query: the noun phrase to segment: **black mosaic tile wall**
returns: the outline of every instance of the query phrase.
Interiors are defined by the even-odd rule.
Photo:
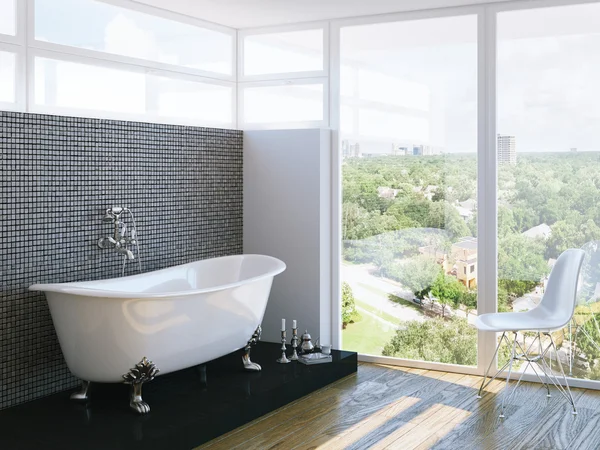
[[[135,216],[144,272],[198,260],[242,252],[242,131],[17,113],[0,111],[1,234],[0,299],[0,409],[76,386],[77,382],[65,366],[44,295],[27,291],[29,285],[39,282],[65,282],[120,277],[123,257],[112,250],[101,250],[97,245],[98,238],[112,234],[112,225],[101,221],[105,211],[110,205],[129,207]],[[137,261],[127,263],[126,274],[137,273]]]

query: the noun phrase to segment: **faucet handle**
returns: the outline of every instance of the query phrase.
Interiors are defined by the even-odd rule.
[[[117,242],[114,238],[110,237],[103,237],[98,240],[98,246],[103,249],[114,247],[118,247]]]

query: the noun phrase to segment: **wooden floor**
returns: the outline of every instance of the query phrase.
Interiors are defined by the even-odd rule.
[[[579,415],[573,416],[564,398],[554,389],[552,398],[547,400],[544,389],[540,384],[526,383],[522,384],[506,409],[506,419],[498,419],[499,393],[504,383],[495,380],[487,389],[482,399],[476,399],[478,385],[482,378],[474,376],[362,363],[357,374],[344,379],[204,445],[201,449],[221,450],[240,449],[402,449],[511,449],[600,449],[600,391],[573,389]]]

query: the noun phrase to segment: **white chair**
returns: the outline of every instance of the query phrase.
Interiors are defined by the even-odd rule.
[[[504,418],[504,409],[508,394],[508,388],[514,360],[525,361],[526,365],[509,397],[512,398],[521,381],[527,367],[531,367],[540,381],[547,388],[547,396],[551,397],[548,379],[553,384],[572,406],[573,414],[577,414],[575,404],[551,332],[562,328],[569,324],[574,313],[578,279],[585,252],[579,249],[569,249],[562,253],[557,260],[549,277],[546,290],[538,306],[526,312],[519,312],[483,314],[476,319],[475,325],[479,330],[493,332],[502,333],[493,358],[487,369],[478,394],[479,399],[484,389],[508,367],[508,372],[502,402],[500,418]],[[509,360],[498,371],[493,377],[486,382],[491,368],[495,363],[499,348],[504,340],[512,348]],[[558,366],[564,382],[564,388],[560,382],[558,376],[554,375],[545,358],[550,349],[554,349]],[[532,342],[527,346],[518,342],[516,334],[520,331],[532,331],[536,333]],[[547,336],[550,342],[544,350],[542,341],[542,335]],[[536,341],[539,345],[537,356],[530,355]],[[536,369],[536,365],[544,373],[546,381],[543,381]],[[506,335],[511,332],[515,335],[512,344]]]

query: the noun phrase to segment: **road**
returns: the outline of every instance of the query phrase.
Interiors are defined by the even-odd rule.
[[[365,265],[352,265],[342,264],[342,280],[346,281],[351,286],[353,293],[356,298],[378,310],[404,321],[411,320],[423,321],[426,318],[416,309],[392,301],[387,297],[390,294],[409,300],[412,296],[411,292],[392,282],[369,274],[369,266]]]
[[[369,265],[354,265],[342,263],[342,280],[348,282],[354,294],[355,298],[367,304],[375,309],[386,313],[403,321],[407,321],[411,320],[422,321],[426,320],[424,314],[415,308],[392,301],[387,296],[391,294],[410,302],[413,297],[413,293],[394,281],[374,276],[370,272],[374,268]],[[460,317],[465,317],[464,311],[460,310],[454,311],[451,307],[446,307],[445,315],[456,315]],[[473,325],[476,318],[476,314],[470,313],[468,317],[469,324]],[[441,309],[438,304],[437,307],[441,315]]]

